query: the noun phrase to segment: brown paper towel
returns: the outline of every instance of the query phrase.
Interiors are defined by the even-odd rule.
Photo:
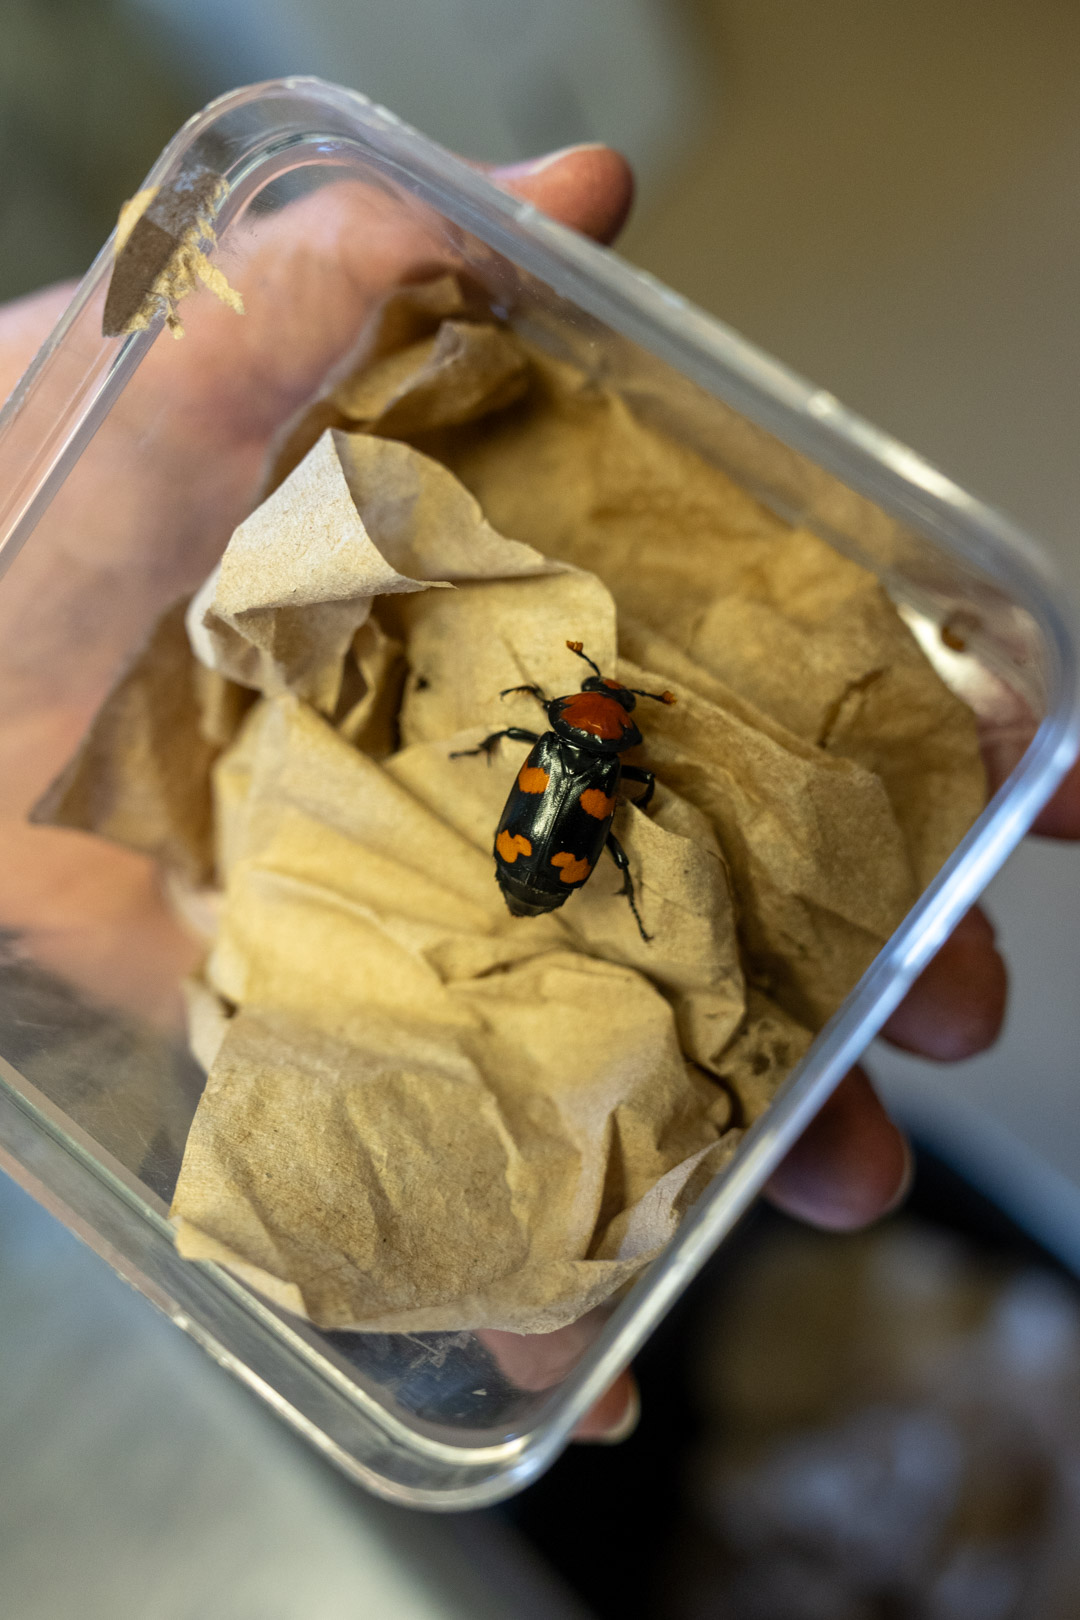
[[[176,771],[158,770],[170,832],[152,847],[191,881],[204,869],[186,851],[206,850],[205,789],[212,767],[220,927],[190,1002],[193,1048],[210,1071],[173,1205],[182,1253],[223,1262],[283,1305],[331,1328],[556,1330],[608,1297],[664,1246],[687,1208],[879,949],[981,805],[984,788],[971,717],[931,671],[873,578],[808,534],[786,528],[715,469],[636,422],[621,402],[489,322],[446,279],[392,299],[367,337],[363,363],[292,429],[270,496],[235,533],[217,572],[188,608],[189,659],[170,620],[105,706],[77,768],[81,789],[54,796],[74,822],[131,841],[154,749],[130,743],[130,692],[200,690],[174,721]],[[659,789],[647,814],[625,803],[616,814],[652,942],[643,943],[606,862],[559,913],[512,919],[493,880],[490,838],[526,745],[503,742],[492,760],[449,756],[505,725],[545,729],[535,701],[499,690],[531,682],[556,695],[581,683],[568,639],[630,685],[675,690],[677,706],[636,710]]]

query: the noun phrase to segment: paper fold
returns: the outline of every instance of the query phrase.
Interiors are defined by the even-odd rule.
[[[219,568],[186,609],[178,604],[118,686],[41,814],[152,850],[184,883],[218,885],[217,929],[200,978],[188,987],[192,1047],[209,1074],[175,1192],[180,1252],[225,1264],[281,1305],[329,1329],[554,1332],[612,1296],[655,1255],[871,961],[979,809],[984,789],[972,718],[927,664],[875,579],[807,533],[787,527],[716,469],[636,420],[620,400],[489,320],[445,277],[391,299],[362,343],[363,365],[340,373],[283,446],[271,494],[234,533]],[[607,858],[562,909],[534,920],[511,918],[493,878],[492,833],[529,745],[506,739],[491,754],[456,757],[495,730],[547,728],[535,697],[502,689],[536,684],[551,696],[577,689],[585,672],[568,640],[629,686],[676,693],[674,707],[638,700],[643,746],[629,759],[658,773],[653,805],[619,804],[613,828],[626,850],[649,940],[643,942]]]

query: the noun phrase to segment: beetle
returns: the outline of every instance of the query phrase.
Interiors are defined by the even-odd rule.
[[[603,673],[578,642],[566,641],[567,648],[588,663],[594,673],[583,681],[578,692],[550,699],[534,684],[508,688],[499,695],[530,694],[544,707],[551,729],[540,735],[515,725],[492,733],[475,748],[453,752],[453,759],[484,753],[489,760],[503,737],[533,745],[515,780],[497,828],[494,843],[496,880],[512,915],[530,917],[554,911],[589,878],[605,846],[624,877],[620,893],[627,898],[642,940],[650,941],[638,911],[628,857],[610,827],[622,781],[642,782],[645,790],[635,802],[644,809],[653,797],[656,779],[651,771],[623,763],[618,756],[643,740],[631,716],[639,695],[670,705],[677,700],[672,692],[652,693],[626,687]]]

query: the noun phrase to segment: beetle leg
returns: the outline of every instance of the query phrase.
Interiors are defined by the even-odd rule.
[[[627,898],[640,934],[643,941],[647,943],[654,937],[646,932],[636,906],[633,883],[628,858],[625,851],[613,833],[609,833],[606,840],[606,847],[617,867],[623,874],[623,884],[619,893]]]
[[[631,801],[638,808],[643,810],[648,806],[654,794],[656,782],[655,775],[652,771],[631,765],[623,765],[621,772],[622,780],[629,780],[645,784],[645,792],[639,797]]]
[[[542,706],[546,707],[549,701],[541,688],[535,684],[525,684],[505,689],[500,692],[500,697],[504,698],[509,695],[520,694],[528,694],[533,696]]]
[[[485,753],[490,763],[494,749],[503,738],[534,744],[539,740],[538,734],[519,727],[512,727],[489,734],[476,748],[452,752],[449,757],[456,758]]]

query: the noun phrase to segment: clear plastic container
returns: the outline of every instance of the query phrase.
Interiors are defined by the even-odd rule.
[[[877,573],[947,680],[976,710],[989,748],[1012,767],[993,800],[667,1248],[622,1300],[557,1336],[493,1343],[468,1334],[323,1334],[277,1311],[217,1267],[181,1262],[173,1246],[166,1208],[202,1077],[151,1019],[109,1018],[85,991],[108,951],[109,898],[58,864],[54,882],[67,895],[61,939],[36,935],[32,916],[15,919],[23,933],[0,966],[0,1164],[166,1313],[353,1477],[394,1501],[444,1509],[481,1506],[517,1491],[557,1456],[576,1421],[631,1356],[753,1199],[771,1171],[1026,830],[1076,753],[1076,652],[1053,586],[1021,534],[911,453],[628,264],[546,219],[355,93],[301,78],[242,90],[220,100],[181,130],[146,182],[167,186],[196,164],[225,178],[215,259],[245,297],[278,298],[272,275],[251,286],[245,267],[268,224],[292,208],[310,240],[309,275],[329,275],[332,259],[312,229],[325,188],[350,179],[369,188],[371,263],[382,263],[396,235],[409,234],[413,261],[465,266],[520,329],[621,391],[633,409],[723,467],[783,516],[807,525]],[[26,714],[24,750],[59,747],[34,721],[45,689],[64,755],[163,605],[201,580],[240,515],[214,507],[213,424],[206,425],[205,479],[175,464],[177,435],[192,433],[183,386],[185,350],[157,325],[131,336],[103,339],[100,325],[113,254],[107,245],[0,419],[0,545],[7,563],[29,542],[0,591],[0,630],[25,651],[3,693],[9,716]],[[170,518],[191,511],[190,546],[166,568],[83,561],[78,539],[94,501],[119,503],[147,471],[170,493]],[[145,361],[175,383],[168,408],[146,409],[137,371]],[[202,292],[181,309],[190,334],[218,309]],[[34,576],[35,557],[61,546],[67,573]],[[950,651],[938,632],[962,616],[966,648]]]

